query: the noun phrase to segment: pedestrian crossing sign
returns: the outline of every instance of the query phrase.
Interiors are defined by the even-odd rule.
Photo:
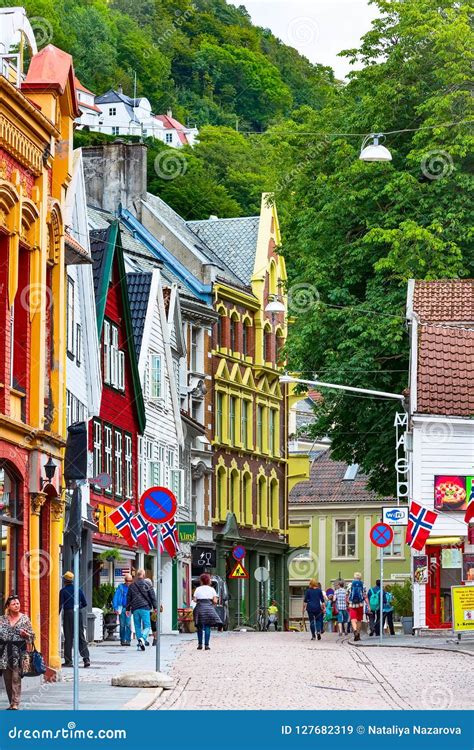
[[[240,561],[237,562],[232,571],[229,575],[229,578],[236,579],[249,579],[249,574]]]

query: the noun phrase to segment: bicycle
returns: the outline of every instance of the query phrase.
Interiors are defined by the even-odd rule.
[[[257,630],[261,632],[267,631],[268,616],[265,608],[260,607],[258,612],[257,623]]]

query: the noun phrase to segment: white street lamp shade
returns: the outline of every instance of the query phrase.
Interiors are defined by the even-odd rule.
[[[274,301],[269,302],[265,308],[265,312],[272,314],[285,313],[286,310],[285,305],[277,300],[272,300]]]
[[[360,159],[367,162],[388,162],[392,160],[392,156],[390,152],[386,147],[382,145],[377,143],[373,143],[368,145],[363,148],[360,154]]]

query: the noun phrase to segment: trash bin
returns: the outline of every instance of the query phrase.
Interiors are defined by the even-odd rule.
[[[95,640],[94,638],[95,626],[96,615],[92,612],[87,612],[86,629],[86,638],[89,643]]]
[[[98,608],[93,608],[92,613],[95,618],[94,623],[93,640],[99,642],[103,641],[103,613],[102,609]]]

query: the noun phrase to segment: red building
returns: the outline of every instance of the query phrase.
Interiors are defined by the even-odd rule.
[[[114,508],[129,499],[136,508],[138,485],[138,458],[137,451],[138,435],[143,433],[145,425],[145,412],[134,342],[123,255],[118,222],[113,222],[108,229],[93,230],[90,235],[93,266],[97,321],[100,344],[103,385],[101,405],[99,417],[91,420],[90,433],[90,446],[93,453],[93,476],[105,471],[113,481],[107,489],[91,486],[91,503],[95,510],[94,515],[99,530],[94,533],[91,556],[95,589],[102,583],[116,583],[115,578],[121,579],[125,566],[130,569],[135,559],[135,550],[131,549],[117,532],[109,517]],[[97,554],[112,549],[121,549],[121,558],[110,563],[97,560]]]

